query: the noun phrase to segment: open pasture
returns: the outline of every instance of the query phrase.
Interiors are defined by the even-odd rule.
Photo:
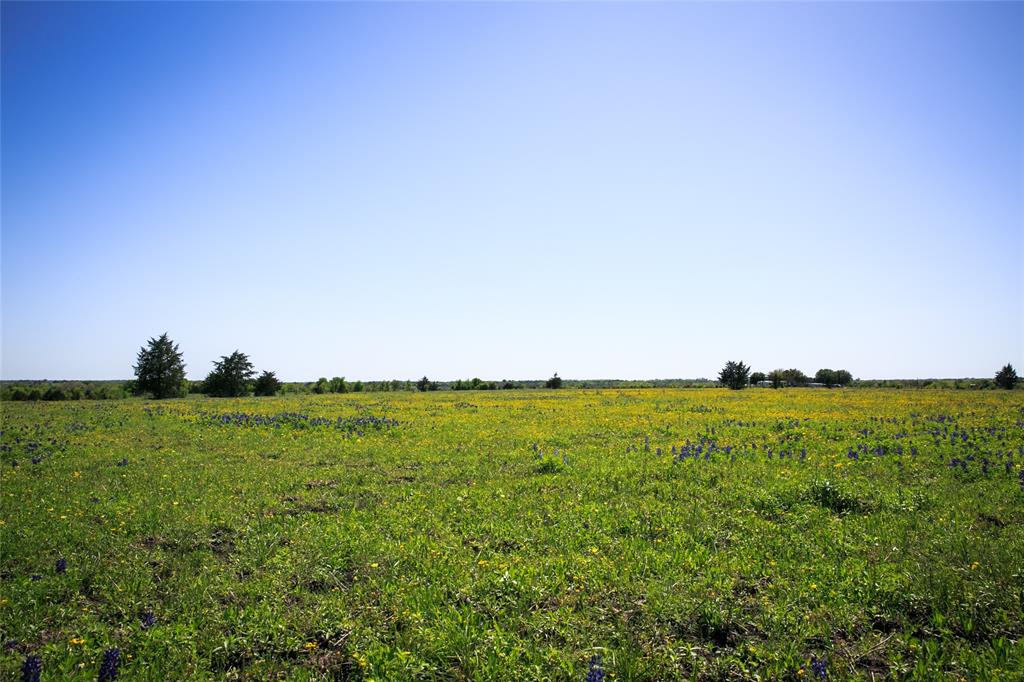
[[[609,680],[740,679],[1019,679],[1024,666],[1024,401],[1022,392],[847,390],[657,390],[398,393],[225,400],[130,401],[3,405],[0,517],[0,678],[17,679],[28,655],[41,658],[43,679],[96,679],[105,650],[120,650],[120,679],[583,680],[595,655]]]

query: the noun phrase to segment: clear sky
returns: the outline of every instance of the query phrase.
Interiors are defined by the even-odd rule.
[[[473,377],[662,378],[712,376],[728,359],[743,359],[755,369],[843,367],[860,377],[990,376],[1007,361],[1024,370],[1024,6],[1020,3],[612,3],[282,4],[260,3],[2,3],[2,378],[128,378],[139,346],[166,330],[184,351],[190,377],[204,377],[213,360],[238,348],[285,380]]]

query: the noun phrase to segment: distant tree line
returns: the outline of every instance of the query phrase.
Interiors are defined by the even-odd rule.
[[[849,386],[853,381],[853,375],[845,369],[837,370],[825,368],[818,370],[812,379],[799,369],[777,369],[767,373],[750,371],[750,367],[739,361],[728,361],[720,372],[718,379],[720,384],[737,391],[749,385],[758,386],[769,386],[773,388],[790,387],[799,387],[815,385],[830,387]]]
[[[344,377],[320,378],[315,382],[281,382],[273,371],[266,370],[258,375],[248,356],[238,350],[213,362],[214,367],[202,381],[191,381],[185,378],[185,367],[179,347],[165,333],[149,340],[138,352],[134,367],[135,379],[127,382],[111,381],[0,382],[0,399],[19,401],[50,401],[92,399],[119,399],[134,395],[150,396],[157,399],[184,396],[194,392],[215,397],[265,396],[302,393],[321,394],[401,391],[546,389],[575,388],[652,388],[661,387],[702,388],[720,385],[740,390],[750,385],[776,388],[809,386],[840,387],[849,386],[905,388],[1014,388],[1020,380],[1011,364],[999,369],[994,379],[856,380],[848,370],[819,369],[812,379],[798,369],[777,369],[767,373],[754,371],[742,361],[728,361],[719,374],[717,382],[704,378],[692,380],[675,379],[642,381],[620,380],[564,380],[556,373],[548,380],[486,381],[479,378],[449,382],[435,382],[425,376],[415,382],[404,380],[348,383]]]
[[[999,370],[994,379],[944,379],[902,380],[855,380],[848,370],[819,369],[811,379],[799,369],[777,369],[767,373],[759,372],[750,372],[750,368],[742,362],[728,361],[720,373],[718,379],[718,384],[734,389],[742,389],[749,385],[756,386],[769,386],[773,388],[819,386],[831,388],[851,386],[885,388],[927,388],[988,389],[995,388],[1012,389],[1020,382],[1012,365],[1008,364]]]
[[[34,401],[97,400],[122,399],[130,396],[131,392],[124,381],[33,381],[31,382],[5,382],[0,390],[0,399],[10,401]]]

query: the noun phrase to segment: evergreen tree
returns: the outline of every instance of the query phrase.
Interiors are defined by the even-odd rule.
[[[545,386],[546,388],[555,389],[561,389],[563,381],[561,377],[558,376],[557,371],[551,378],[546,381]]]
[[[255,375],[254,367],[246,355],[237,350],[229,356],[222,356],[220,361],[214,361],[214,368],[204,381],[205,390],[208,395],[220,397],[234,397],[246,395],[250,389],[250,385]]]
[[[750,368],[742,362],[728,361],[719,374],[719,382],[731,389],[736,390],[744,388],[747,384],[749,380]]]
[[[264,371],[256,380],[254,386],[254,394],[258,396],[272,396],[281,390],[281,383],[277,378],[274,372],[270,371]]]
[[[185,378],[185,366],[177,345],[173,343],[166,332],[157,338],[150,338],[147,346],[140,349],[137,358],[137,364],[133,367],[136,378],[134,391],[138,394],[148,392],[158,399],[177,397],[183,394],[183,386]]]
[[[1018,376],[1011,364],[1007,363],[995,376],[995,382],[997,386],[1006,389],[1013,389],[1018,380]]]

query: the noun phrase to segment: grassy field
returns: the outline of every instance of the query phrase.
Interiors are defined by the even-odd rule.
[[[528,391],[312,396],[269,399],[3,404],[0,522],[0,678],[18,679],[27,656],[39,656],[43,679],[96,679],[106,650],[120,650],[120,679],[583,680],[595,655],[608,680],[741,679],[1022,679],[1024,652],[1024,392],[755,389],[743,391],[659,389]]]

